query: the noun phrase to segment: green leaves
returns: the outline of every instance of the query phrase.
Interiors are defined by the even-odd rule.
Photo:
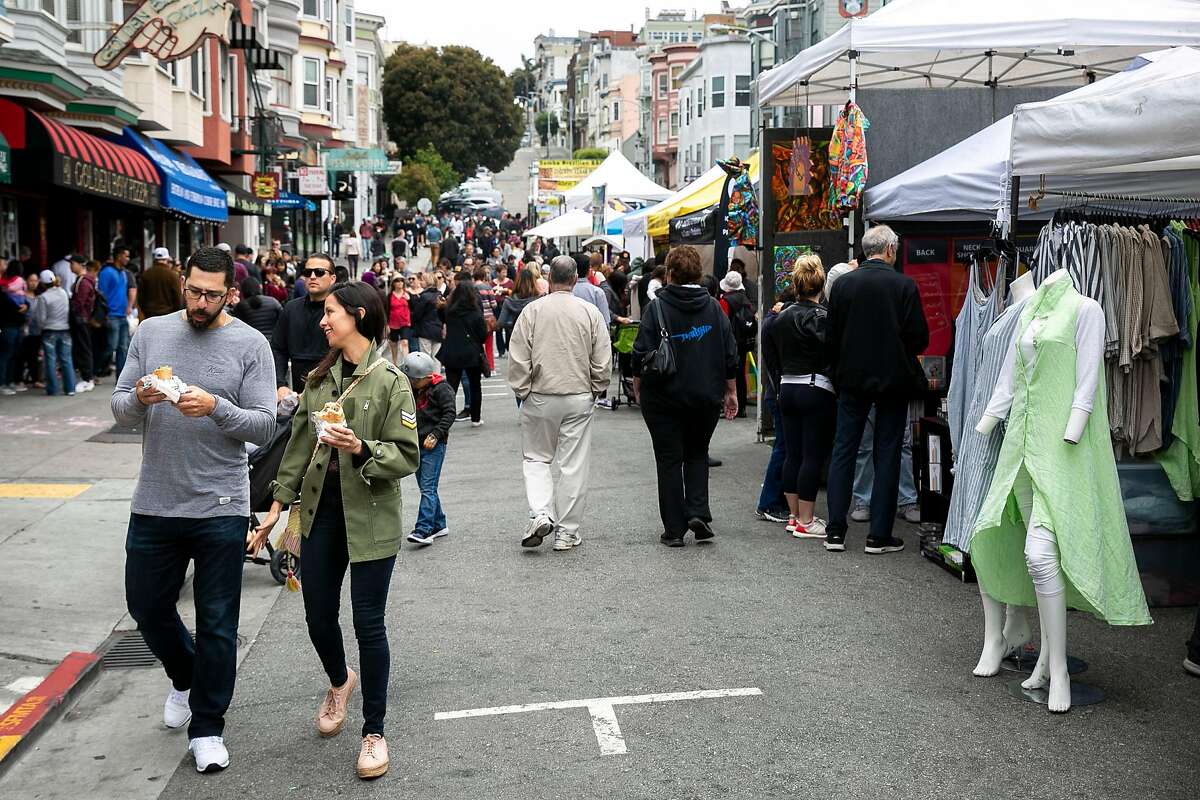
[[[382,89],[385,121],[408,173],[410,164],[424,166],[434,185],[450,189],[462,175],[472,175],[480,164],[498,172],[512,162],[524,128],[523,111],[514,104],[512,80],[493,62],[472,48],[457,46],[435,48],[401,45],[386,62]],[[454,181],[446,185],[450,178],[446,165],[454,172]],[[434,200],[440,190],[429,197]]]

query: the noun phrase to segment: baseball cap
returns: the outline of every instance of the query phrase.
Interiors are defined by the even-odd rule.
[[[167,247],[158,247],[153,250],[152,255],[153,260],[170,260],[171,256]]]
[[[223,242],[216,245],[217,249],[221,250],[227,253],[231,252],[231,248],[229,244]]]
[[[423,352],[418,351],[409,354],[405,359],[401,369],[410,379],[419,379],[432,375],[436,370],[435,364],[431,356]]]
[[[55,280],[55,275],[50,269],[43,269],[38,276],[40,282],[44,284],[52,284]]]

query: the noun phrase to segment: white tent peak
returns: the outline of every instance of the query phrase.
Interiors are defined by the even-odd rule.
[[[671,191],[660,186],[641,173],[620,151],[613,150],[601,164],[580,182],[564,193],[568,208],[588,208],[592,203],[592,188],[602,185],[606,185],[606,197],[646,201],[658,201],[671,195]]]
[[[1140,52],[1182,45],[1200,45],[1200,3],[1190,0],[943,0],[896,0],[867,17],[852,20],[828,38],[759,77],[759,103],[764,106],[839,104],[846,100],[850,83],[849,52],[857,52],[857,85],[859,89],[902,88],[984,87],[991,78],[997,86],[1073,86],[1120,71]]]

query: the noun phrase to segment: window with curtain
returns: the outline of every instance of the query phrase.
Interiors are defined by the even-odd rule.
[[[354,41],[355,36],[354,31],[354,8],[348,4],[343,6],[344,43],[350,46]]]
[[[353,76],[347,75],[344,80],[346,90],[345,95],[345,115],[348,119],[354,117],[356,112],[355,91],[355,84]]]
[[[273,71],[274,104],[287,107],[292,107],[292,61],[290,56],[284,54],[281,59],[282,70]]]
[[[674,111],[670,113],[670,131],[671,137],[678,137],[680,116],[678,111]]]
[[[657,125],[657,133],[656,142],[661,145],[665,145],[667,141],[667,120],[664,118],[659,118]]]
[[[671,68],[670,72],[671,82],[671,89],[676,90],[680,89],[679,81],[679,77],[682,73],[684,68],[682,65],[676,65]]]
[[[665,73],[660,73],[658,77],[657,86],[657,95],[658,99],[666,99],[668,92],[668,82],[669,76]]]
[[[325,111],[329,114],[331,123],[333,123],[335,115],[336,98],[335,81],[333,78],[326,77],[324,82],[325,84],[325,93],[324,97],[325,103]]]
[[[66,0],[65,5],[67,33],[67,41],[73,43],[78,44],[82,43],[82,17],[81,0]]]
[[[370,88],[371,84],[371,59],[369,55],[358,54],[357,59],[357,81],[359,85]]]
[[[202,83],[201,50],[196,50],[189,58],[190,86],[191,93],[199,97],[202,95]]]
[[[303,0],[302,9],[304,15],[310,17],[319,17],[319,0]]]
[[[711,80],[712,93],[711,106],[714,109],[725,107],[725,80],[724,76],[714,76]]]
[[[311,108],[320,108],[320,60],[306,57],[303,62],[303,106]]]
[[[739,75],[735,77],[735,106],[740,107],[749,107],[751,96],[751,76],[747,75]]]

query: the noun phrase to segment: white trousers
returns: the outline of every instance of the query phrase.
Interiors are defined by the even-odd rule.
[[[581,523],[584,509],[584,496],[589,472],[590,425],[595,407],[592,394],[560,395],[545,395],[533,393],[525,400],[521,409],[520,423],[523,454],[523,471],[528,503],[532,516],[544,515],[555,521],[556,531],[571,536],[576,535]],[[557,481],[551,467],[557,467]]]
[[[419,337],[418,340],[421,351],[429,355],[433,358],[436,371],[441,372],[441,365],[437,358],[437,353],[440,351],[441,343],[428,339]]]
[[[1014,485],[1014,492],[1023,517],[1028,527],[1024,551],[1028,571],[1034,584],[1035,591],[1039,596],[1049,597],[1063,594],[1065,590],[1060,568],[1060,557],[1055,533],[1044,527],[1033,523],[1033,483],[1027,472],[1022,468]]]

